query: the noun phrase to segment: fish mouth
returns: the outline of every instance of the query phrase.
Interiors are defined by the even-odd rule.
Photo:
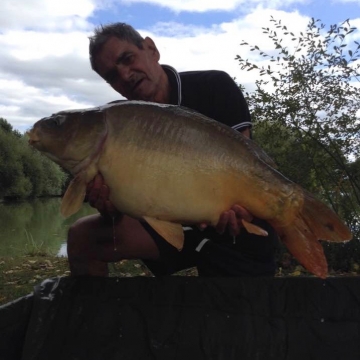
[[[28,143],[29,145],[33,146],[38,143],[40,142],[40,138],[38,136],[34,131],[35,130],[29,130],[31,131],[27,131],[26,134],[29,138]]]
[[[40,142],[40,140],[36,140],[30,139],[29,138],[28,143],[30,146],[36,146],[34,145]]]

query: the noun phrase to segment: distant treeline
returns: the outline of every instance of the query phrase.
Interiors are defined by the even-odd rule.
[[[42,155],[37,151],[33,150],[28,144],[26,136],[15,130],[7,120],[0,118],[0,200],[4,198],[25,198],[47,196],[61,195],[64,189],[68,176],[60,167]]]

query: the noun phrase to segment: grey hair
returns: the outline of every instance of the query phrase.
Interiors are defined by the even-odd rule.
[[[101,50],[103,46],[111,37],[115,37],[133,44],[137,46],[138,48],[143,49],[143,44],[144,38],[131,26],[125,23],[119,22],[105,25],[101,25],[94,30],[94,35],[89,37],[89,51],[90,63],[93,70],[97,72],[96,65],[94,60],[96,56]]]

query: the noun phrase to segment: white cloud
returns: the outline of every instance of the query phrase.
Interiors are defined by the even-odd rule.
[[[0,35],[0,111],[0,115],[12,123],[14,127],[24,130],[35,121],[54,112],[71,108],[82,108],[102,104],[121,97],[91,70],[88,58],[88,40],[89,32],[75,29],[64,32],[54,31],[41,32],[21,30],[17,29]],[[171,64],[180,71],[202,69],[221,69],[226,71],[244,85],[251,86],[254,82],[253,74],[242,71],[234,59],[237,54],[245,56],[253,55],[246,48],[239,45],[243,39],[269,49],[268,41],[260,29],[270,20],[270,14],[283,20],[287,19],[298,27],[303,27],[308,20],[297,13],[288,13],[259,8],[245,18],[226,23],[216,24],[209,28],[202,26],[189,27],[178,23],[161,23],[153,26],[151,32],[139,30],[144,36],[149,35],[153,37],[162,55],[161,62]]]
[[[1,5],[0,20],[2,27],[0,34],[0,117],[6,118],[14,127],[23,131],[38,119],[61,110],[95,106],[120,98],[120,95],[113,90],[96,74],[90,68],[88,57],[88,37],[95,26],[89,22],[99,8],[118,6],[119,0],[3,0]],[[137,29],[144,35],[152,36],[161,52],[161,62],[169,64],[181,71],[203,69],[218,69],[226,71],[251,91],[255,82],[254,73],[242,71],[234,56],[238,54],[259,63],[264,60],[240,43],[244,40],[266,51],[271,51],[273,47],[267,36],[262,33],[262,27],[268,26],[271,15],[296,32],[304,29],[309,19],[296,12],[283,11],[274,9],[280,4],[280,0],[267,1],[263,0],[243,0],[205,1],[194,0],[190,1],[150,0],[146,3],[166,6],[175,11],[198,9],[202,11],[213,9],[232,9],[237,6],[237,10],[244,13],[246,7],[253,6],[252,10],[241,16],[235,10],[232,21],[216,23],[207,27],[202,24],[200,15],[197,27],[182,23],[180,16],[174,15],[173,21],[157,23],[150,29]],[[281,6],[291,4],[295,0],[281,0]],[[133,0],[123,0],[128,3]],[[357,25],[352,20],[351,25]]]
[[[2,27],[0,34],[0,117],[7,119],[16,129],[25,130],[32,123],[40,118],[61,110],[87,107],[104,103],[120,97],[90,69],[88,57],[88,37],[94,26],[87,21],[96,9],[111,6],[111,0],[60,0],[3,0],[1,5],[0,20]]]
[[[0,22],[3,29],[22,29],[26,28],[31,29],[62,29],[66,30],[74,28],[85,28],[88,26],[87,19],[96,9],[96,2],[89,0],[27,0],[1,0]]]
[[[36,59],[46,58],[48,56],[60,57],[72,54],[76,54],[84,58],[87,56],[88,48],[88,41],[86,33],[73,31],[64,33],[60,32],[48,32],[28,31],[17,30],[13,31],[10,31],[5,34],[0,35],[0,44],[4,52],[18,60],[26,61]]]
[[[0,78],[0,96],[3,100],[0,106],[0,116],[8,120],[14,127],[23,131],[30,127],[30,125],[41,118],[62,110],[92,107],[92,106],[102,104],[120,97],[102,81],[74,81],[64,82],[65,90],[57,88],[45,87],[38,87],[27,85],[18,80],[8,80]],[[80,98],[77,96],[71,96],[71,94],[81,94]]]
[[[259,63],[264,59],[253,52],[250,52],[248,47],[239,45],[243,40],[253,45],[258,45],[262,50],[271,52],[274,48],[268,38],[263,32],[262,27],[270,26],[270,18],[271,14],[275,19],[281,19],[283,24],[288,26],[291,31],[298,32],[302,31],[306,28],[309,18],[303,16],[296,12],[288,13],[282,11],[265,9],[258,7],[255,11],[242,19],[237,19],[230,22],[219,24],[209,29],[200,27],[187,27],[175,26],[171,23],[167,25],[163,24],[154,27],[151,32],[139,30],[144,35],[152,37],[155,41],[161,53],[161,62],[172,65],[180,71],[193,70],[219,69],[227,72],[250,90],[254,85],[255,81],[253,72],[246,72],[241,70],[239,64],[235,59],[236,55],[240,55],[245,58],[248,58]],[[182,35],[178,37],[174,37],[164,36],[166,27],[176,29]]]

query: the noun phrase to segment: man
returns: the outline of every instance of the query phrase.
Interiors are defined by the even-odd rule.
[[[237,205],[220,215],[218,224],[215,229],[200,223],[198,227],[184,227],[185,238],[184,247],[180,252],[168,243],[146,223],[123,214],[119,214],[109,201],[109,191],[99,173],[88,188],[88,199],[91,205],[98,209],[101,215],[94,215],[80,219],[69,229],[68,250],[70,267],[72,275],[82,275],[86,274],[104,276],[108,273],[107,264],[125,259],[141,259],[155,275],[167,275],[186,268],[197,266],[200,276],[241,276],[274,275],[275,270],[274,255],[276,236],[272,228],[264,221],[255,218],[241,206]],[[194,109],[241,132],[246,136],[250,136],[251,119],[246,102],[239,88],[226,73],[219,71],[199,71],[179,73],[170,66],[159,64],[160,54],[153,40],[148,37],[144,38],[128,24],[116,23],[96,29],[94,36],[90,38],[90,61],[93,69],[118,92],[129,100],[141,100],[179,105]],[[268,231],[269,235],[265,237],[249,234],[241,225],[241,218],[255,223]]]

